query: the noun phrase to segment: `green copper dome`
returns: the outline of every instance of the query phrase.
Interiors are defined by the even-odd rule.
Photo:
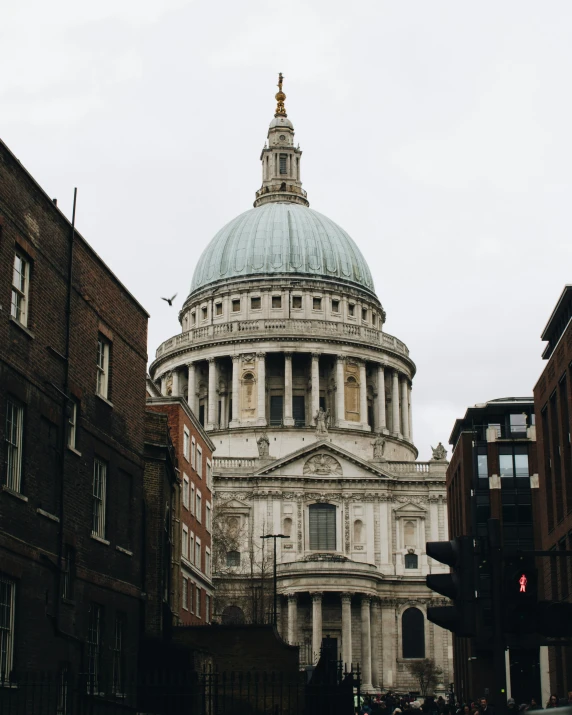
[[[250,210],[235,218],[219,231],[201,255],[192,279],[191,293],[210,284],[251,276],[274,276],[287,275],[293,277],[324,278],[350,283],[374,292],[373,281],[368,267],[358,247],[344,230],[325,216],[303,205],[284,202],[272,202]]]

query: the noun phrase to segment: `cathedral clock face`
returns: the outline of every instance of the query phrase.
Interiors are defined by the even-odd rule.
[[[285,141],[286,139],[285,135],[280,135],[279,139],[282,141]]]

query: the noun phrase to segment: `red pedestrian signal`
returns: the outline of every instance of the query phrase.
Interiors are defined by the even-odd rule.
[[[525,593],[528,580],[525,574],[521,574],[519,581],[520,587],[519,592],[521,593]]]

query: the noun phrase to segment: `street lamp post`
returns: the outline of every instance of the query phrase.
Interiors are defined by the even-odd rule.
[[[276,545],[276,541],[278,538],[285,539],[291,538],[289,536],[282,534],[266,534],[268,535],[263,535],[259,538],[266,539],[273,539],[273,554],[274,558],[273,571],[273,625],[277,627],[277,564]]]

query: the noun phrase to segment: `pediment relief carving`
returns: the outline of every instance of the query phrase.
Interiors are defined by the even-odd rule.
[[[339,461],[331,455],[321,453],[311,457],[304,463],[303,472],[304,476],[311,475],[330,475],[343,476],[342,467]]]

